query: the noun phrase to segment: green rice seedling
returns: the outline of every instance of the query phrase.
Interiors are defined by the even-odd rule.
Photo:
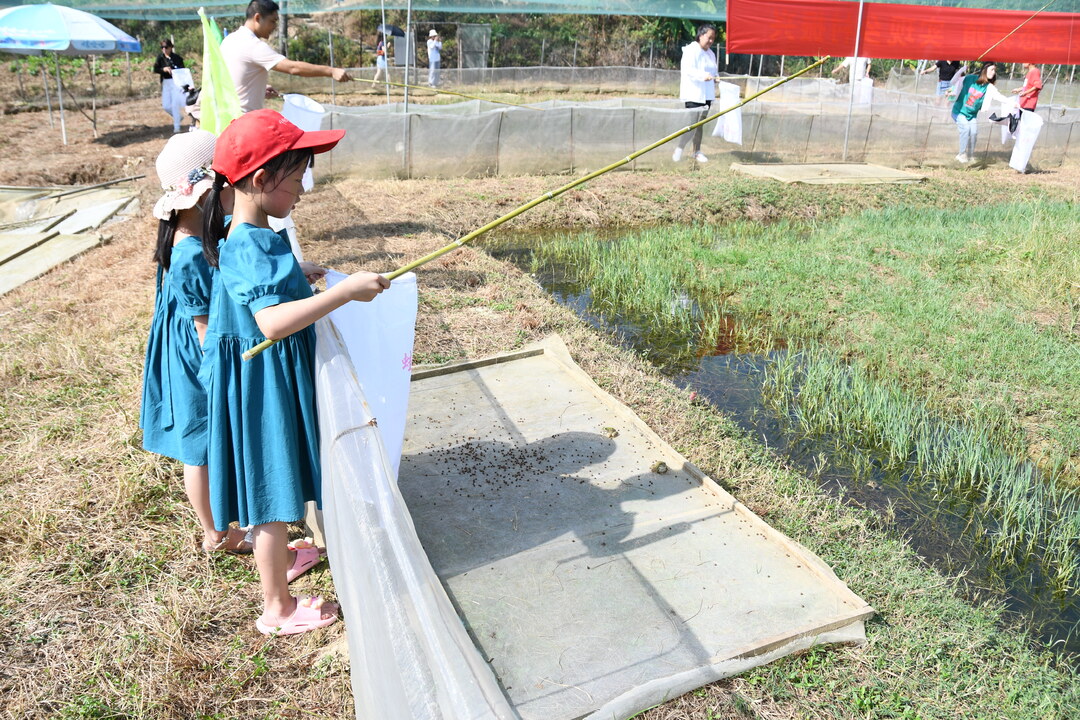
[[[1057,504],[1057,511],[1045,531],[1045,555],[1055,558],[1055,564],[1049,577],[1056,595],[1062,597],[1080,592],[1080,494],[1074,487],[1060,493]]]
[[[1054,529],[1067,526],[1056,519],[1067,515],[1080,523],[1075,508],[1064,506],[1064,498],[1053,483],[1045,482],[1031,463],[1020,460],[1001,447],[1000,436],[994,427],[974,427],[960,420],[947,422],[931,414],[924,403],[911,400],[896,388],[875,379],[855,365],[840,363],[819,349],[790,354],[766,365],[765,394],[807,435],[830,435],[856,476],[864,477],[874,470],[906,465],[911,459],[912,479],[928,483],[942,504],[960,496],[972,501],[969,519],[979,515],[979,522],[968,521],[971,536],[991,563],[1019,566],[1037,562],[1063,587],[1080,581],[1073,551],[1067,541],[1052,542],[1048,536]],[[885,459],[881,468],[875,468],[870,456],[880,451]],[[992,519],[992,526],[986,526],[985,518]]]

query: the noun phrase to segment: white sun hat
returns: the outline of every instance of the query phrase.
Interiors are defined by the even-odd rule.
[[[438,35],[438,34],[437,30],[433,29],[432,28],[429,32],[429,37],[433,37]]]
[[[156,171],[165,194],[155,204],[153,214],[158,219],[169,220],[172,212],[193,207],[213,184],[214,173],[211,169],[217,137],[206,130],[197,129],[189,132],[176,134],[170,138],[156,160]]]

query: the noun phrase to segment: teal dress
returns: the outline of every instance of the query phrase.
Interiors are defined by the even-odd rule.
[[[305,501],[321,502],[318,428],[314,387],[315,333],[313,325],[288,337],[246,362],[241,354],[265,339],[253,315],[264,308],[312,296],[311,289],[284,236],[243,222],[221,243],[218,272],[215,276],[201,377],[207,391],[209,427],[209,475],[212,513],[218,530],[225,530],[232,520],[244,527],[278,521],[295,523],[303,517]]]
[[[146,350],[140,423],[143,433],[143,447],[147,450],[179,460],[188,465],[199,466],[207,464],[207,405],[205,391],[199,379],[202,351],[193,320],[195,316],[208,315],[212,282],[212,271],[203,257],[200,237],[187,236],[172,247],[169,272],[158,266],[154,312]]]

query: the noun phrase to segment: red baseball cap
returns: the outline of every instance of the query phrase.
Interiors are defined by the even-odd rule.
[[[316,154],[330,151],[345,134],[344,130],[303,131],[280,113],[270,109],[260,109],[242,115],[231,122],[217,139],[212,168],[215,172],[222,174],[230,183],[234,183],[256,171],[271,159],[289,150],[310,149]]]

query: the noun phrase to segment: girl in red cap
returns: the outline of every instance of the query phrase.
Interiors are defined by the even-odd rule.
[[[264,612],[255,625],[264,634],[293,634],[328,625],[337,620],[337,607],[317,597],[293,598],[287,584],[321,560],[320,550],[288,543],[287,524],[302,520],[305,501],[321,503],[318,429],[314,389],[315,321],[351,300],[369,301],[390,285],[388,279],[373,273],[359,272],[325,292],[314,296],[308,284],[326,273],[321,267],[296,261],[286,237],[270,230],[268,217],[286,218],[303,194],[302,179],[315,154],[328,151],[343,137],[344,130],[304,132],[273,110],[256,110],[233,121],[218,138],[214,158],[215,181],[207,201],[202,249],[210,265],[216,268],[201,375],[208,394],[210,489],[214,521],[221,530],[231,521],[253,526],[254,554],[264,596]],[[234,210],[226,237],[223,211],[218,199],[226,181],[235,189]],[[265,339],[282,340],[251,360],[243,361],[242,352]]]

